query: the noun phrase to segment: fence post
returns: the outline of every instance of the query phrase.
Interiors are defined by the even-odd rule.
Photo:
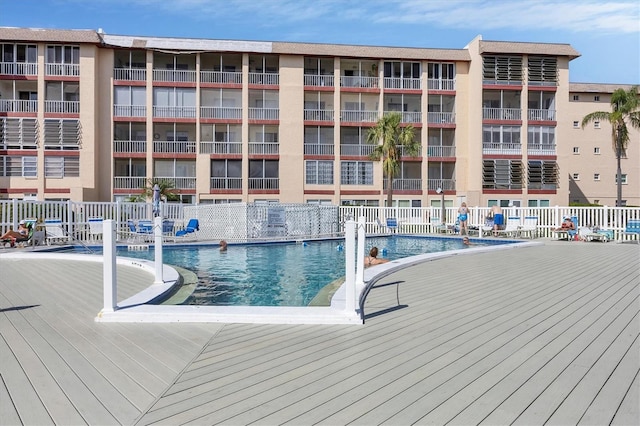
[[[345,225],[345,288],[346,292],[345,297],[345,311],[349,313],[355,311],[355,272],[354,268],[355,256],[355,233],[356,223],[352,220],[348,220]]]
[[[358,218],[357,233],[357,241],[356,264],[356,288],[362,288],[364,285],[364,266],[365,237],[365,217],[361,216]]]
[[[113,312],[117,307],[117,285],[116,262],[116,258],[115,229],[113,225],[113,220],[104,220],[103,245],[103,297],[104,301],[103,312]]]
[[[154,284],[160,284],[164,283],[163,276],[163,250],[162,239],[163,235],[162,230],[162,217],[158,216],[154,218],[154,228],[155,244],[154,248],[155,252],[155,279]]]

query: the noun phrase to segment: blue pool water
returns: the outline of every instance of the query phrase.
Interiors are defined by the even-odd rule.
[[[198,283],[193,293],[183,304],[200,305],[305,306],[329,283],[344,276],[344,252],[338,248],[344,241],[333,240],[329,241],[310,241],[303,244],[297,243],[230,245],[227,252],[220,252],[217,246],[164,246],[162,259],[165,264],[179,266],[194,272],[197,276]],[[415,255],[463,248],[462,239],[395,236],[389,237],[367,238],[365,246],[367,253],[372,246],[377,246],[381,252],[380,256],[392,260]],[[118,249],[118,256],[130,257],[154,260],[154,251],[130,251]],[[473,245],[491,244],[488,240]]]

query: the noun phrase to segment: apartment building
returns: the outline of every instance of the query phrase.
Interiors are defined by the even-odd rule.
[[[143,37],[105,34],[101,31],[0,28],[0,198],[28,198],[41,200],[110,201],[137,195],[150,179],[168,179],[184,203],[278,202],[385,205],[387,190],[381,163],[368,159],[373,147],[365,142],[367,132],[385,112],[401,112],[403,124],[412,125],[423,150],[419,156],[403,156],[400,170],[393,182],[394,203],[400,206],[424,206],[445,204],[545,206],[585,200],[613,205],[616,183],[611,183],[610,168],[615,169],[615,157],[606,137],[608,123],[601,123],[602,133],[573,126],[585,113],[609,108],[607,100],[615,86],[569,84],[569,62],[580,54],[567,44],[516,43],[475,39],[462,49],[439,49]],[[627,183],[625,197],[629,204],[640,204],[638,161],[638,144],[633,143],[623,166]],[[598,173],[602,179],[585,186],[586,175]],[[602,168],[591,172],[595,157]]]

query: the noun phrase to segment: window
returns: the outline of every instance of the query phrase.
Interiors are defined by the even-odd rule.
[[[44,124],[44,147],[48,150],[78,150],[81,141],[80,138],[80,124],[79,120],[69,120],[45,119]]]
[[[544,57],[529,56],[528,61],[528,80],[530,85],[555,85],[558,79],[557,66],[557,58],[544,56]]]
[[[599,95],[595,95],[594,97],[594,101],[598,102],[599,100],[600,102],[600,97]]]
[[[306,178],[305,183],[308,184],[333,184],[333,161],[319,161],[309,160],[305,162],[305,174]]]
[[[346,185],[373,185],[373,163],[371,162],[345,161],[341,163],[341,184]]]
[[[573,147],[573,154],[576,155],[580,153],[580,148],[578,147]]]
[[[4,176],[9,177],[13,176],[22,177],[37,177],[37,156],[0,156],[0,176]]]
[[[529,149],[555,150],[555,128],[550,126],[528,126],[528,137],[527,144]]]
[[[595,147],[594,150],[594,155],[600,155],[600,149],[599,147]]]
[[[483,80],[490,83],[507,82],[523,82],[522,57],[520,56],[485,56],[483,59]]]
[[[626,185],[627,183],[627,174],[621,174],[621,183],[622,185]],[[616,184],[618,183],[617,174],[615,180]]]
[[[580,128],[580,126],[579,121],[573,121],[573,128]]]
[[[279,189],[279,162],[276,160],[249,160],[249,189]]]
[[[38,127],[38,123],[36,119],[18,118],[0,118],[0,149],[36,149],[38,144],[39,134]]]
[[[558,186],[559,177],[557,163],[554,161],[550,161],[530,160],[528,163],[528,189],[538,189],[555,190]]]
[[[598,173],[594,173],[593,177],[594,181],[600,181],[600,174]]]
[[[580,176],[579,173],[574,173],[572,176],[572,177],[574,181],[578,181],[580,180]]]
[[[55,156],[45,156],[45,177],[50,178],[79,177],[79,157]]]
[[[539,207],[549,207],[550,205],[550,200],[546,199],[547,200],[543,199],[538,200],[534,199],[530,199],[529,201],[528,199],[528,207],[532,208]]]
[[[522,189],[523,179],[523,171],[522,162],[518,160],[504,160],[493,159],[489,160],[483,160],[483,189]]]
[[[579,99],[579,95],[573,95],[573,101],[578,101]]]
[[[600,129],[600,122],[598,121],[594,121],[594,128],[596,129]]]

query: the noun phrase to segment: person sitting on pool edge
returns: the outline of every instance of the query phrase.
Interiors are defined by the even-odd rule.
[[[364,261],[364,265],[365,267],[386,263],[390,260],[386,259],[381,259],[377,257],[378,255],[378,248],[374,246],[371,249],[368,256],[365,257]]]

